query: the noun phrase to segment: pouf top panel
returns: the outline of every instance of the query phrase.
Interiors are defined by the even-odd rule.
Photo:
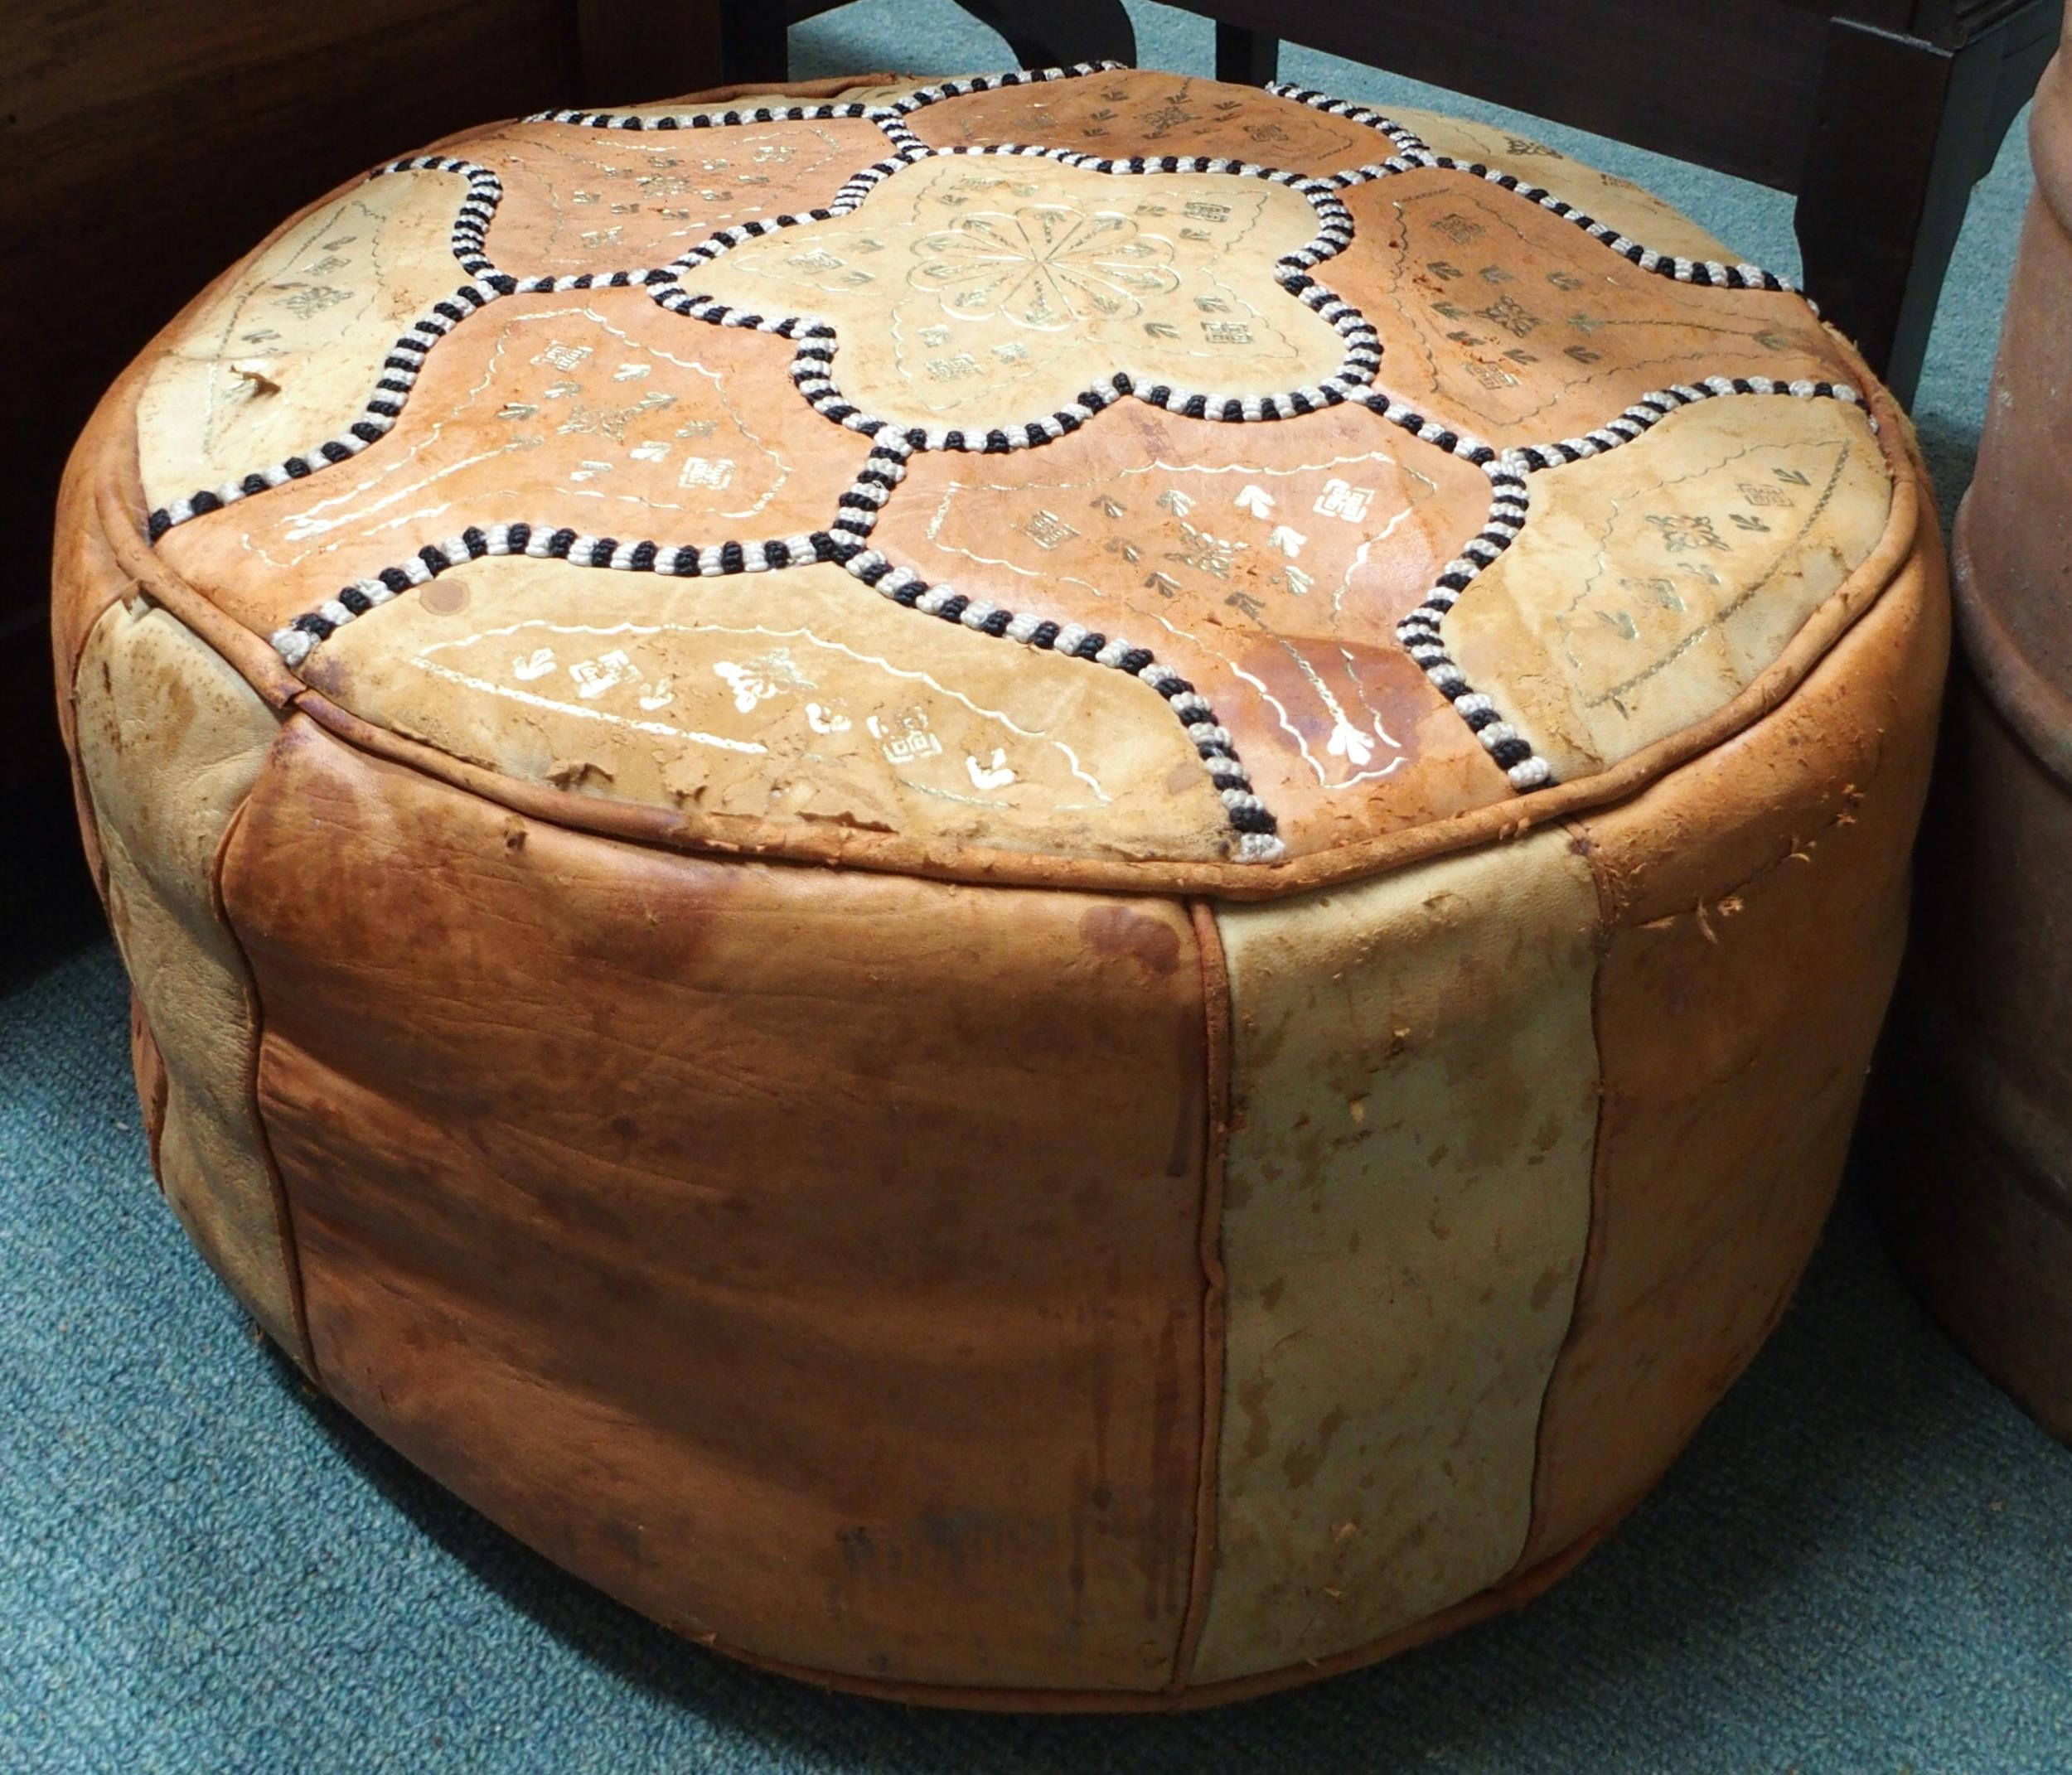
[[[1086,879],[1104,868],[1256,895],[1364,871],[1464,822],[1502,825],[1629,786],[1773,704],[1879,589],[1916,510],[1890,405],[1799,295],[1642,191],[1505,132],[1416,113],[1387,118],[1312,94],[1104,67],[527,118],[382,167],[288,224],[175,323],[135,397],[143,521],[165,575],[280,655],[305,706],[435,762],[679,841],[954,873],[1008,858],[1024,878]]]

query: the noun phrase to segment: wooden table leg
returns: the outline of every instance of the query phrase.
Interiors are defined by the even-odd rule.
[[[1136,51],[1133,27],[1121,0],[958,0],[965,10],[1005,37],[1019,65],[1034,67],[1069,65],[1082,61],[1112,60],[1134,65]]]
[[[699,89],[733,77],[720,72],[722,25],[725,12],[738,9],[715,0],[577,0],[576,11],[579,66],[577,89],[566,102],[586,107],[603,107]]]
[[[2039,27],[2055,9],[2039,2],[1954,50],[1837,19],[1830,27],[1816,114],[1795,218],[1808,290],[1828,318],[1855,340],[1902,402],[1910,402],[1918,383],[1941,288],[1975,181],[1989,168],[2002,135],[2048,56],[2050,39]]]
[[[782,83],[788,76],[788,11],[782,0],[719,0],[720,22],[719,41],[722,84]],[[647,0],[647,3],[663,3],[663,0]]]
[[[1215,28],[1215,70],[1218,80],[1261,86],[1277,79],[1279,39],[1271,35],[1218,21]]]

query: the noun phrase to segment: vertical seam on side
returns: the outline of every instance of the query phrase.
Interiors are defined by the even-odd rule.
[[[259,1081],[266,1028],[264,1006],[246,948],[230,913],[223,887],[225,867],[230,849],[242,825],[252,794],[249,791],[226,822],[213,858],[210,883],[211,900],[241,966],[251,1009],[253,1038],[246,1093],[259,1154],[274,1193],[281,1256],[287,1280],[301,1364],[319,1392],[328,1395],[317,1365],[309,1323],[292,1202],[274,1154],[270,1134],[259,1102]],[[259,769],[264,773],[279,742],[278,735]]]
[[[1600,1028],[1605,959],[1615,928],[1616,913],[1610,885],[1595,863],[1585,827],[1579,821],[1563,821],[1571,851],[1582,857],[1590,873],[1596,906],[1595,956],[1590,979],[1590,1027],[1595,1062],[1597,1105],[1590,1148],[1589,1179],[1589,1220],[1571,1303],[1569,1323],[1547,1373],[1536,1425],[1527,1521],[1519,1554],[1498,1584],[1508,1582],[1548,1557],[1536,1541],[1545,1512],[1549,1404],[1577,1337],[1585,1286],[1600,1258],[1604,1226],[1600,1195],[1606,1084]]]
[[[1219,931],[1209,902],[1193,898],[1185,902],[1194,932],[1201,977],[1204,1026],[1205,1130],[1198,1245],[1202,1276],[1202,1388],[1201,1439],[1188,1594],[1168,1690],[1174,1694],[1188,1688],[1213,1589],[1217,1526],[1218,1459],[1224,1387],[1225,1342],[1225,1276],[1222,1253],[1223,1174],[1228,1141],[1232,1034],[1228,975]]]

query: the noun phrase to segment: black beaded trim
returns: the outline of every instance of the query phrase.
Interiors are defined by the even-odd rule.
[[[1421,167],[1459,172],[1499,186],[1573,224],[1645,272],[1694,285],[1797,293],[1790,281],[1748,262],[1734,264],[1662,254],[1632,239],[1541,186],[1489,165],[1435,153],[1409,129],[1373,111],[1289,83],[1276,83],[1266,89],[1275,94],[1379,130],[1394,143],[1399,152],[1386,162],[1333,174],[1329,181],[1340,190],[1383,176]]]
[[[932,148],[917,140],[898,156],[863,169],[824,208],[752,221],[721,231],[671,264],[680,275],[746,241],[780,230],[850,213],[880,183],[905,166],[947,155],[1040,157],[1098,172],[1123,176],[1180,173],[1259,178],[1285,186],[1300,193],[1319,215],[1319,231],[1307,244],[1276,260],[1273,274],[1281,288],[1326,321],[1344,341],[1345,355],[1336,374],[1317,385],[1263,395],[1240,396],[1179,388],[1147,375],[1123,370],[1083,390],[1067,407],[1011,426],[984,429],[920,426],[903,431],[915,449],[1002,453],[1040,446],[1075,431],[1102,409],[1128,395],[1184,417],[1236,423],[1297,417],[1356,398],[1375,380],[1382,351],[1377,332],[1360,311],[1310,273],[1343,249],[1353,238],[1351,214],[1327,182],[1237,160],[1203,157],[1136,157],[1119,160],[1038,146],[1009,145]],[[651,298],[672,312],[715,325],[748,326],[799,339],[791,375],[811,406],[830,421],[874,437],[893,423],[850,402],[833,376],[837,330],[823,320],[798,313],[773,318],[745,312],[674,282],[650,285]]]
[[[403,561],[350,583],[313,610],[298,616],[269,639],[288,665],[298,668],[317,645],[351,621],[456,567],[488,557],[516,556],[565,560],[575,565],[689,578],[754,573],[835,559],[834,538],[828,532],[813,532],[786,538],[704,545],[678,544],[594,536],[570,527],[520,522],[467,527],[450,539],[423,547]]]
[[[999,75],[973,76],[942,82],[919,89],[893,102],[888,109],[904,115],[947,99],[981,92],[1126,70],[1127,65],[1109,59],[1060,66],[1012,70]]]
[[[1211,776],[1234,834],[1237,860],[1250,863],[1272,861],[1285,850],[1274,815],[1253,791],[1228,730],[1218,723],[1213,708],[1188,680],[1157,660],[1150,649],[1071,623],[1063,624],[967,597],[946,583],[930,583],[859,542],[838,537],[835,558],[853,575],[898,604],[985,634],[1123,671],[1157,689],[1188,734]]]
[[[352,584],[271,636],[272,645],[290,666],[299,668],[314,649],[346,624],[460,564],[487,558],[511,556],[564,560],[574,565],[687,578],[753,573],[816,562],[835,563],[897,604],[985,635],[1123,671],[1155,689],[1184,725],[1216,788],[1233,834],[1233,852],[1242,862],[1271,862],[1285,849],[1274,816],[1252,790],[1231,736],[1191,684],[1132,641],[1001,608],[895,566],[866,545],[877,508],[903,476],[908,452],[896,440],[875,444],[830,529],[783,539],[695,546],[596,537],[571,528],[521,523],[471,527]]]
[[[1513,448],[1499,454],[1484,443],[1455,450],[1483,467],[1493,486],[1490,515],[1484,528],[1440,573],[1431,592],[1397,626],[1397,641],[1461,716],[1520,794],[1549,787],[1556,781],[1551,766],[1502,714],[1492,698],[1474,689],[1445,648],[1443,620],[1472,582],[1517,539],[1529,516],[1527,480],[1531,475],[1604,453],[1639,438],[1678,409],[1723,395],[1784,395],[1803,399],[1831,399],[1860,406],[1862,398],[1849,385],[1822,381],[1715,377],[1697,385],[1678,385],[1648,394],[1605,425],[1580,437]],[[1382,415],[1424,437],[1421,426],[1432,423],[1404,408]],[[1369,402],[1380,412],[1384,396]]]
[[[566,109],[544,111],[529,116],[523,121],[632,132],[666,132],[735,127],[781,122],[858,118],[879,119],[888,108],[856,103],[829,103],[667,114],[657,116]]]
[[[862,118],[880,124],[903,148],[909,140],[925,148],[900,127],[898,119],[941,100],[967,94],[1079,77],[1121,70],[1125,64],[1106,60],[956,80],[921,88],[884,105],[855,102],[736,108],[650,115],[567,109],[543,111],[528,117],[525,121],[627,131],[670,131],[733,127],[779,122]]]
[[[395,339],[380,367],[375,385],[357,418],[340,435],[238,479],[196,491],[148,514],[147,534],[154,543],[175,526],[356,455],[395,428],[433,346],[471,315],[505,296],[599,288],[641,287],[669,281],[675,273],[666,268],[520,278],[500,271],[485,253],[487,231],[502,196],[502,183],[495,172],[476,162],[429,154],[394,161],[367,173],[368,181],[393,174],[425,171],[459,175],[468,185],[450,231],[450,249],[472,280],[436,301]]]

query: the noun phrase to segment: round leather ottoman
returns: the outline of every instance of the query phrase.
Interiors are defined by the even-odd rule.
[[[63,514],[56,628],[86,827],[136,993],[135,1055],[159,1178],[198,1247],[315,1384],[443,1483],[554,1560],[693,1638],[818,1681],[958,1705],[1128,1708],[1239,1695],[1371,1659],[1523,1598],[1556,1574],[1652,1486],[1777,1318],[1828,1208],[1894,968],[1946,641],[1941,550],[1905,420],[1800,297],[1635,188],[1500,131],[1155,74],[1099,68],[904,87],[880,80],[500,124],[390,166],[313,205],[203,293],[111,393],[73,461]]]

